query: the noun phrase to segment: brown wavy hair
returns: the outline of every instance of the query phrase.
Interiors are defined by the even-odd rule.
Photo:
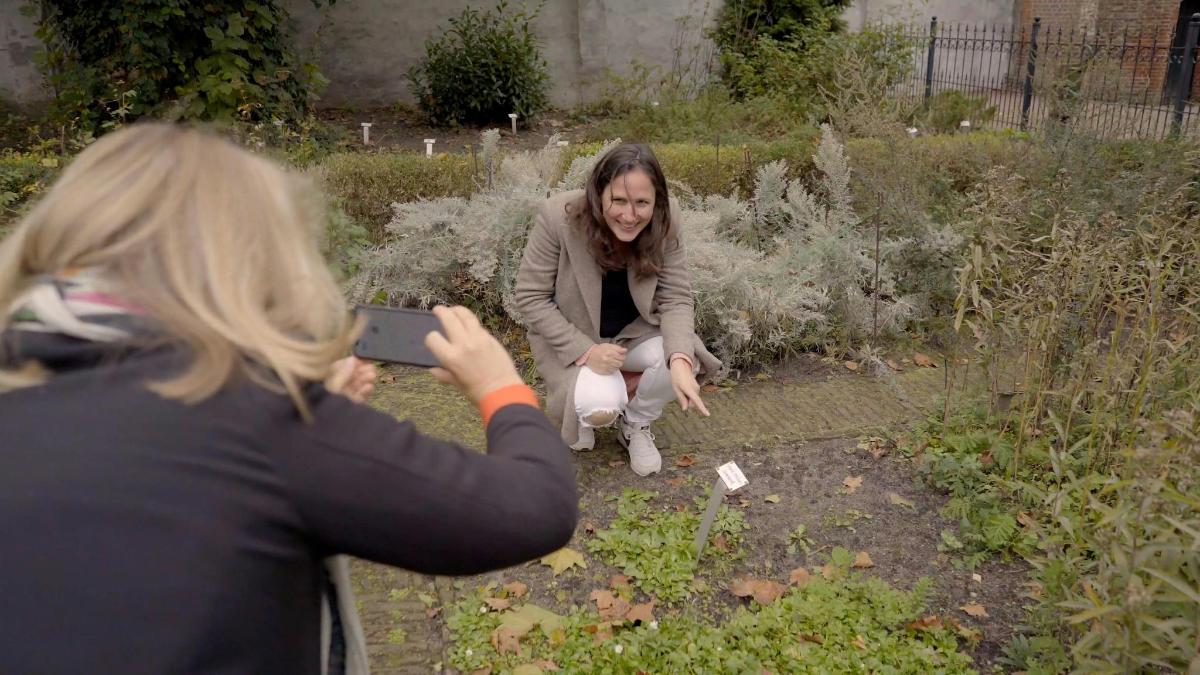
[[[581,219],[587,231],[589,249],[600,267],[608,272],[631,266],[639,277],[654,276],[663,266],[665,244],[674,234],[672,230],[667,183],[657,158],[648,145],[628,143],[613,148],[596,164],[585,187],[586,198]],[[603,192],[612,181],[632,171],[641,169],[650,177],[655,191],[655,201],[651,221],[631,245],[625,245],[614,236],[604,218]]]

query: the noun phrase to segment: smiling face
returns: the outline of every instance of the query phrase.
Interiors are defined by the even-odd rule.
[[[602,202],[605,221],[615,238],[624,243],[632,243],[650,222],[654,214],[656,194],[653,182],[649,174],[640,168],[636,168],[615,177],[605,188],[602,194]]]

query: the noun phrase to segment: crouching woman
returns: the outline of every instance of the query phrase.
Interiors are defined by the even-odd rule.
[[[528,337],[537,368],[547,384],[549,413],[560,422],[563,439],[576,451],[594,448],[596,428],[617,424],[619,441],[627,448],[634,473],[644,476],[661,470],[661,457],[650,429],[670,400],[708,416],[695,375],[715,372],[721,365],[703,346],[694,329],[694,304],[677,211],[670,204],[665,176],[649,146],[627,143],[611,150],[598,162],[583,190],[568,191],[548,198],[536,216],[519,270],[515,292],[516,304],[528,328]]]

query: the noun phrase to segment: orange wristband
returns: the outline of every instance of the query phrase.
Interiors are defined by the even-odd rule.
[[[512,384],[487,393],[479,403],[479,408],[485,427],[489,424],[494,414],[502,408],[513,404],[526,405],[538,408],[539,404],[536,393],[529,387],[523,384]]]

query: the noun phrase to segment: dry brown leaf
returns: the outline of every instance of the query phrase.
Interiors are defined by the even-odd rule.
[[[717,385],[711,384],[707,384],[701,387],[703,392],[710,393],[714,393],[719,391],[721,389]]]
[[[811,579],[811,574],[804,568],[796,568],[791,571],[789,575],[789,582],[791,585],[802,586],[806,585]]]
[[[584,525],[584,530],[586,534],[594,534],[597,528],[595,524],[591,522],[586,522]]]
[[[913,502],[894,492],[888,492],[887,495],[888,500],[891,504],[912,509],[916,508]]]
[[[676,458],[675,462],[676,466],[683,467],[688,467],[694,465],[696,460],[692,455],[688,454],[684,454]]]
[[[990,450],[982,453],[979,457],[980,464],[983,468],[987,468],[991,467],[994,463],[994,458]]]
[[[528,591],[528,586],[520,581],[516,581],[506,584],[502,587],[508,594],[514,598],[522,598]]]
[[[858,568],[870,568],[875,566],[867,551],[859,551],[852,564],[853,567]]]
[[[913,357],[913,361],[917,366],[922,367],[936,368],[937,366],[935,362],[928,356],[920,352],[914,352]]]
[[[836,580],[841,577],[841,570],[836,566],[831,563],[827,563],[820,568],[820,572],[823,578],[830,581]]]
[[[609,583],[610,587],[617,590],[627,589],[631,589],[631,581],[629,577],[625,575],[614,575],[610,578]]]
[[[615,468],[623,466],[626,464],[626,460],[616,459],[608,461],[608,467]]]
[[[515,653],[520,654],[519,634],[511,627],[502,625],[495,630],[491,636],[491,643],[498,653],[503,654],[510,651]]]
[[[484,603],[488,605],[492,610],[499,611],[506,609],[511,605],[511,601],[506,598],[494,598],[490,597],[484,599]]]
[[[652,601],[651,602],[632,605],[624,617],[631,622],[641,621],[647,623],[654,621],[653,610],[656,602]]]
[[[1032,527],[1036,525],[1036,521],[1031,515],[1023,511],[1018,513],[1017,520],[1020,524],[1026,527]]]
[[[867,650],[867,645],[865,639],[860,633],[851,644],[859,650]]]
[[[678,487],[682,485],[686,480],[686,476],[682,476],[674,478],[668,479],[667,478],[666,483],[674,487]]]
[[[941,629],[943,626],[941,619],[938,615],[929,615],[918,620],[910,622],[905,627],[910,630],[921,631],[933,631]]]
[[[854,361],[845,361],[843,365],[847,369],[851,371],[857,371],[859,367],[858,363]]]
[[[425,611],[427,618],[432,619],[439,615],[443,608],[441,607],[434,607],[428,608]]]
[[[595,589],[589,595],[589,599],[595,602],[598,609],[603,610],[610,608],[613,604],[615,600],[615,596],[611,591],[602,589]]]
[[[961,357],[955,360],[958,365],[968,365],[970,362],[968,358],[964,357]]]
[[[892,360],[887,360],[886,363],[889,368],[895,371],[901,371],[902,369],[899,364]]]
[[[769,503],[773,503],[778,504],[781,500],[780,495],[776,494],[772,494],[765,497],[764,501]]]
[[[739,597],[752,597],[761,604],[765,605],[774,602],[786,591],[786,587],[774,581],[749,578],[741,578],[735,580],[730,586],[730,591]]]
[[[713,547],[722,552],[729,552],[730,548],[726,536],[722,534],[714,537],[712,543]]]
[[[846,476],[842,483],[848,494],[853,494],[863,484],[863,476]]]
[[[971,602],[960,607],[960,609],[969,615],[978,618],[990,618],[985,608],[980,604],[975,602]]]
[[[817,644],[824,644],[824,639],[820,634],[814,633],[804,633],[797,635],[797,639],[802,642],[807,642]]]
[[[751,504],[750,500],[744,499],[739,499],[738,501],[738,505],[743,508],[748,508]]]

